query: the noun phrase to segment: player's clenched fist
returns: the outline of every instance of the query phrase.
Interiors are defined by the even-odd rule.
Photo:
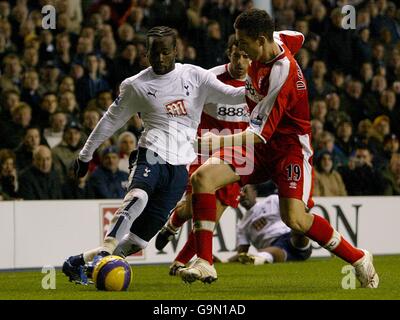
[[[73,166],[74,174],[76,178],[80,178],[84,177],[87,174],[89,166],[89,162],[83,162],[78,158],[74,161]]]

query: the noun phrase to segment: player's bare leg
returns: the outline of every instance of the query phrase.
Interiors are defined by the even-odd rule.
[[[377,288],[379,283],[379,278],[372,263],[372,255],[367,251],[356,248],[348,242],[331,226],[327,220],[317,215],[311,214],[306,212],[304,203],[300,200],[292,198],[282,198],[280,200],[280,210],[282,219],[291,229],[304,234],[311,239],[317,242],[322,246],[355,267],[356,274],[361,284],[361,287],[372,288]]]
[[[194,226],[194,234],[196,246],[196,253],[198,258],[194,260],[190,267],[181,270],[180,275],[185,282],[192,282],[196,280],[200,280],[204,282],[211,282],[217,280],[217,274],[213,265],[212,250],[212,241],[213,233],[217,217],[216,198],[215,191],[229,184],[239,181],[240,177],[235,173],[231,166],[227,164],[220,159],[215,157],[210,157],[200,168],[195,171],[191,177],[191,181],[193,189],[192,202]]]

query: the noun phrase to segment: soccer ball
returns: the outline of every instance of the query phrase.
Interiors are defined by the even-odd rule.
[[[129,263],[124,259],[118,256],[111,255],[103,258],[96,263],[94,267],[93,272],[92,278],[95,285],[98,290],[113,291],[125,291],[128,289],[132,279],[132,272]]]

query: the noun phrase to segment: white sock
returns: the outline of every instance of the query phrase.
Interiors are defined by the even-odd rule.
[[[110,237],[106,237],[103,242],[103,246],[93,249],[87,251],[83,253],[83,258],[85,262],[86,263],[87,263],[93,260],[96,255],[103,251],[107,252],[111,255],[114,250],[116,246],[117,248],[118,242],[115,238]]]
[[[146,248],[148,244],[148,242],[142,239],[136,235],[131,232],[128,234],[126,234],[115,249],[113,253],[115,255],[121,256],[124,257],[128,256],[141,250]]]
[[[89,250],[83,253],[83,258],[86,263],[92,261],[94,257],[102,251],[112,254],[124,236],[128,234],[134,220],[142,213],[148,202],[148,195],[144,190],[135,188],[129,191],[125,196],[122,204],[113,217],[109,229],[102,246],[95,249]]]
[[[128,234],[134,220],[142,213],[147,204],[148,200],[148,195],[144,190],[140,189],[131,189],[126,195],[122,204],[113,217],[112,222],[110,226],[106,237],[111,237],[116,239],[119,243],[125,235]],[[113,252],[115,247],[110,251]]]
[[[272,254],[268,252],[259,252],[256,254],[264,259],[264,263],[272,263],[274,262],[274,258]]]

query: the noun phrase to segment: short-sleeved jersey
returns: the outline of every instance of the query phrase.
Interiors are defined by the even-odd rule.
[[[250,112],[247,103],[243,103],[235,105],[231,105],[222,103],[210,103],[205,105],[203,112],[201,116],[201,121],[198,130],[198,135],[201,136],[203,131],[210,131],[215,129],[224,134],[233,134],[244,130],[248,127]],[[225,64],[213,68],[209,70],[217,76],[217,79],[226,84],[235,87],[245,87],[245,80],[241,80],[233,78],[229,71],[229,64]]]
[[[144,130],[137,145],[155,152],[164,160],[173,165],[187,165],[197,157],[193,146],[204,105],[208,103],[220,103],[235,104],[244,103],[244,88],[236,88],[225,84],[218,80],[212,72],[193,65],[176,63],[173,71],[163,75],[156,75],[150,66],[138,74],[123,81],[120,87],[120,93],[118,97],[109,108],[89,137],[79,156],[80,159],[87,162],[92,158],[93,153],[101,143],[121,127],[135,114],[140,112],[144,125]]]
[[[253,61],[249,67],[248,74],[246,81],[246,99],[251,111],[249,130],[255,133],[265,142],[279,135],[280,137],[284,135],[288,137],[288,142],[292,139],[298,141],[298,136],[303,136],[307,134],[311,134],[310,116],[306,81],[298,64],[293,57],[301,47],[305,38],[301,33],[292,31],[282,31],[280,32],[274,32],[274,39],[282,52],[272,60],[266,63],[262,63],[258,61]]]
[[[257,249],[262,249],[271,246],[271,243],[280,236],[289,232],[291,229],[284,224],[280,216],[279,203],[279,199],[278,195],[272,195],[262,200],[257,202],[252,208],[248,210],[239,222],[237,226],[237,245],[252,245]]]

